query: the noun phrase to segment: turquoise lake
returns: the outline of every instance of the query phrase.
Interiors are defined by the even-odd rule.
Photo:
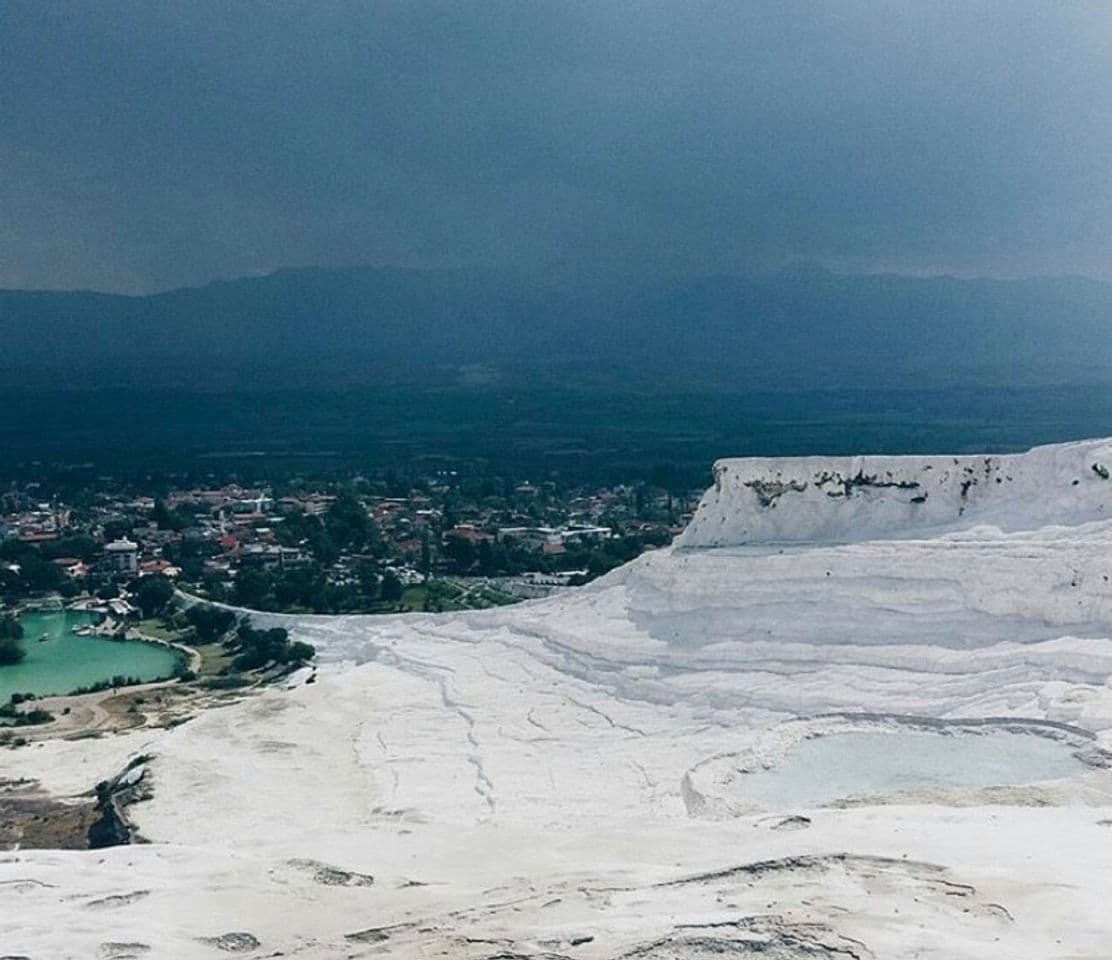
[[[0,703],[7,702],[12,693],[33,693],[39,696],[68,693],[120,675],[135,677],[147,681],[168,677],[182,658],[172,649],[139,641],[115,641],[97,637],[73,635],[73,628],[97,623],[99,618],[94,614],[81,611],[26,613],[19,618],[24,630],[23,645],[27,655],[20,664],[0,667]],[[50,639],[39,642],[44,634]]]

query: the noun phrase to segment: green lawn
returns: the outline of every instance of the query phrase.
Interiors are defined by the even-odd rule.
[[[214,643],[199,646],[195,648],[200,656],[200,663],[198,673],[202,677],[219,675],[223,669],[229,666],[233,658],[232,654],[224,648],[222,644]]]
[[[413,610],[447,611],[471,609],[482,609],[519,602],[517,598],[489,585],[477,586],[466,590],[453,581],[441,580],[431,580],[426,584],[410,586],[406,590],[403,602]]]
[[[175,629],[167,626],[161,618],[142,619],[136,624],[134,629],[140,633],[155,639],[171,642],[179,642],[188,634],[188,630]]]

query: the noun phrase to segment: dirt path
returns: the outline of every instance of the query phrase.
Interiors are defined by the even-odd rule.
[[[132,627],[128,627],[125,635],[130,639],[136,639],[170,648],[182,654],[186,659],[188,668],[195,672],[199,671],[201,663],[201,655],[196,648],[180,643],[151,636]]]
[[[184,714],[191,705],[194,698],[189,690],[171,680],[73,696],[59,696],[36,699],[33,705],[48,710],[57,718],[49,724],[17,728],[14,732],[25,740],[36,741],[59,738],[75,738],[136,728],[145,724],[158,725],[173,716]]]

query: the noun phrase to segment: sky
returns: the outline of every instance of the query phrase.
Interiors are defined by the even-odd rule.
[[[0,0],[0,286],[144,292],[303,265],[483,269],[537,280],[619,282],[644,275],[749,272],[810,260],[836,270],[1005,276],[1080,274],[1112,280],[1112,6],[1084,0],[819,0],[470,2],[293,0],[136,0]]]

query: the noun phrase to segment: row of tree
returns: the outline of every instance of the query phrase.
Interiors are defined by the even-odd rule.
[[[283,628],[256,629],[246,617],[238,618],[233,610],[208,604],[196,604],[184,610],[183,618],[193,631],[193,643],[202,644],[221,642],[235,654],[232,665],[235,670],[242,671],[255,670],[273,664],[281,665],[298,664],[310,661],[315,654],[313,645],[300,641],[291,641],[287,630]]]
[[[285,628],[254,629],[248,620],[243,620],[237,628],[234,637],[228,644],[235,654],[232,664],[235,669],[241,671],[256,670],[272,664],[283,665],[294,665],[308,662],[315,654],[315,647],[303,641],[291,641]]]
[[[317,613],[340,613],[393,607],[403,599],[404,587],[397,575],[389,571],[380,576],[373,563],[365,562],[356,565],[351,576],[343,582],[334,582],[319,564],[312,562],[298,568],[269,570],[249,567],[239,569],[228,600],[236,605],[259,610],[305,610]]]
[[[671,538],[666,530],[658,529],[652,532],[631,534],[589,543],[568,545],[562,554],[548,556],[509,540],[504,542],[480,541],[476,544],[464,536],[453,536],[449,531],[443,553],[453,572],[460,575],[513,576],[528,570],[554,571],[585,570],[592,579],[636,557],[647,548],[666,545]]]

